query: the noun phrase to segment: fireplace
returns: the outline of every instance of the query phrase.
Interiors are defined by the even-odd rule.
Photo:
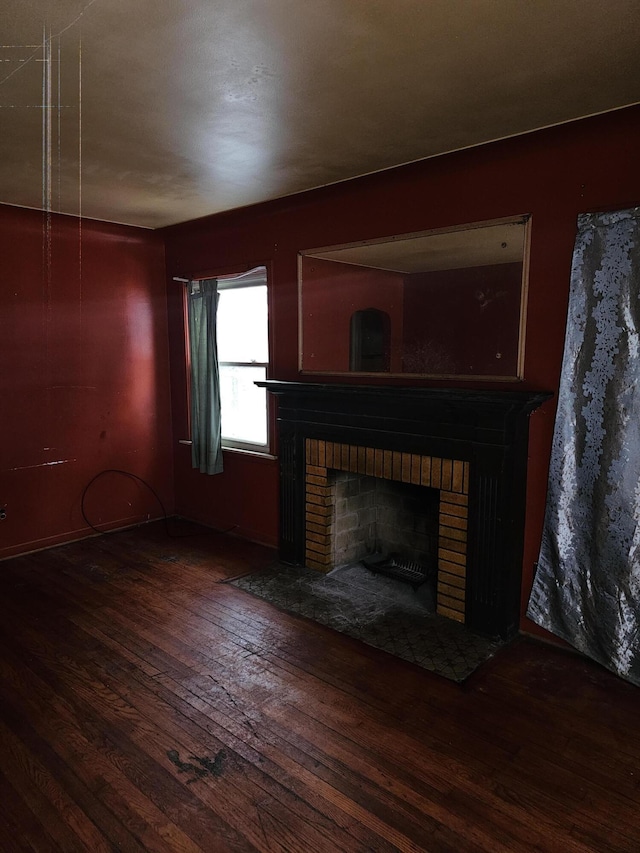
[[[277,395],[281,476],[280,521],[280,556],[283,561],[328,572],[334,564],[335,472],[345,472],[437,491],[437,612],[486,635],[508,638],[518,631],[529,414],[551,395],[543,392],[481,392],[461,390],[346,385],[267,381],[261,384]]]

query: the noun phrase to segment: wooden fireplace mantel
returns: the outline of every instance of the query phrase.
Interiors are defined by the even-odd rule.
[[[348,445],[469,462],[467,570],[464,616],[467,626],[489,636],[511,637],[518,630],[525,509],[529,414],[552,396],[549,392],[511,390],[489,391],[459,389],[283,382],[273,380],[257,383],[278,397],[279,446],[281,486],[280,509],[280,555],[282,560],[297,565],[305,564],[305,444],[309,438]]]

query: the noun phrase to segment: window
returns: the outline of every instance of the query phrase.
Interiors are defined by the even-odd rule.
[[[266,389],[257,387],[254,382],[266,379],[269,354],[267,282],[265,266],[227,277],[191,280],[185,291],[185,315],[187,372],[189,376],[189,423],[190,439],[183,442],[192,445],[192,466],[209,475],[222,471],[222,448],[236,448],[263,453],[269,452],[269,421]]]
[[[257,387],[254,382],[265,380],[269,357],[267,287],[266,268],[260,267],[244,274],[218,279],[218,291],[219,297],[216,326],[220,380],[222,447],[233,447],[266,452],[269,445],[267,389]]]

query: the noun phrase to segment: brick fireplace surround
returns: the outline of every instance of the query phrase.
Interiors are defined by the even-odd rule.
[[[484,635],[506,639],[518,631],[524,523],[529,414],[552,395],[546,392],[461,390],[267,381],[260,384],[278,397],[280,480],[280,557],[283,562],[327,571],[332,568],[330,552],[331,472],[343,471],[439,489],[437,611]]]
[[[465,621],[466,554],[467,544],[469,462],[381,449],[342,444],[319,439],[307,439],[305,443],[305,565],[324,571],[333,568],[331,532],[333,509],[333,487],[329,477],[330,470],[339,470],[433,488],[440,490],[438,527],[437,613],[461,622]]]

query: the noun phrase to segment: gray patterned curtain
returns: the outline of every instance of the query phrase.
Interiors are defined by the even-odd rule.
[[[640,208],[617,212],[580,216],[572,269],[568,321],[553,445],[543,539],[528,611],[531,620],[571,643],[574,647],[639,686],[640,680]]]

